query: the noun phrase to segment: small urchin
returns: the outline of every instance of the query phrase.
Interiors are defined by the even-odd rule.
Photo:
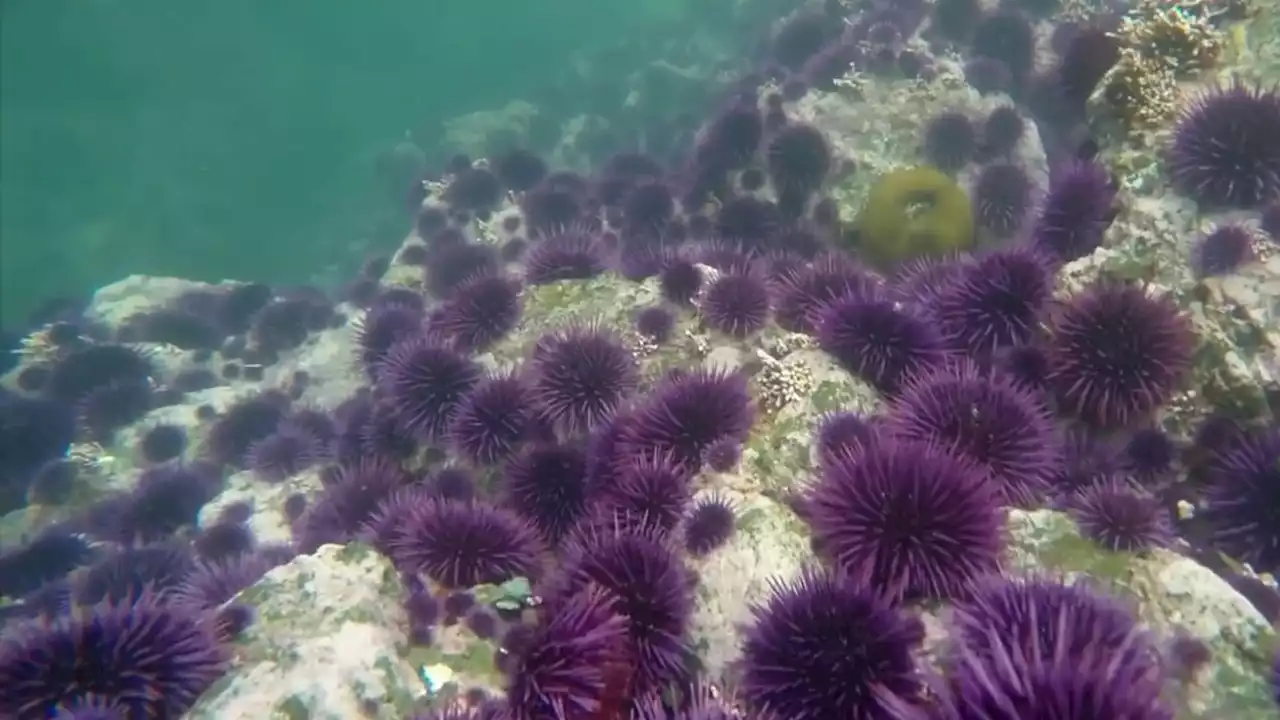
[[[115,702],[128,717],[179,717],[227,670],[230,652],[218,639],[215,624],[208,615],[165,604],[149,592],[130,602],[101,604],[85,612],[19,628],[0,641],[0,716],[17,719],[54,717],[59,706],[91,694]]]
[[[700,368],[671,376],[654,391],[621,431],[621,445],[630,453],[670,453],[674,459],[693,471],[701,468],[703,454],[712,443],[725,438],[745,439],[755,421],[756,409],[744,374],[717,368]]]
[[[1212,454],[1205,473],[1208,486],[1203,507],[1196,517],[1206,522],[1212,530],[1212,539],[1215,545],[1240,561],[1248,563],[1258,572],[1274,572],[1280,569],[1280,432],[1273,428],[1247,429],[1231,448]]]
[[[723,273],[707,288],[701,300],[700,313],[702,317],[712,329],[735,338],[744,338],[762,330],[769,318],[770,300],[768,284],[761,273],[753,269],[739,268],[734,271]]]
[[[597,526],[576,535],[564,553],[561,574],[550,582],[543,595],[550,613],[558,613],[567,600],[595,585],[617,598],[616,610],[627,619],[627,631],[634,662],[633,686],[637,695],[658,690],[687,678],[687,658],[691,649],[686,638],[694,608],[694,585],[676,550],[668,544],[664,536],[650,529],[637,528],[612,530]]]
[[[935,324],[921,314],[895,302],[883,293],[849,293],[826,304],[816,313],[815,326],[819,346],[847,370],[885,394],[895,394],[907,378],[941,362],[945,356],[945,346]]]
[[[501,485],[505,503],[534,525],[551,546],[557,543],[579,522],[586,510],[588,494],[586,454],[577,446],[551,443],[538,443],[527,447],[507,464]]]
[[[399,490],[409,485],[412,479],[395,460],[374,455],[362,457],[325,474],[323,490],[291,529],[300,552],[309,553],[326,543],[345,543],[363,530],[366,524],[375,514],[381,504]]]
[[[873,420],[851,411],[836,411],[820,417],[815,429],[816,451],[818,462],[824,467],[834,461],[865,446],[874,439],[876,432]]]
[[[402,571],[423,574],[448,588],[468,588],[483,584],[499,584],[515,577],[536,579],[540,574],[543,546],[534,527],[512,511],[479,501],[469,502],[424,499],[405,509],[400,521],[390,530],[387,543],[391,557]]]
[[[1104,479],[1078,491],[1067,500],[1068,513],[1076,522],[1081,534],[1113,552],[1139,552],[1168,545],[1174,536],[1172,525],[1167,511],[1157,498],[1134,486],[1125,479],[1112,477]]]
[[[961,362],[916,378],[903,391],[891,408],[887,423],[891,432],[898,437],[937,444],[951,454],[964,459],[985,474],[1005,503],[1026,507],[1043,498],[1061,462],[1062,453],[1054,420],[1040,398],[1006,377],[985,375],[975,364]]]
[[[469,279],[456,287],[449,299],[432,317],[432,328],[445,336],[459,349],[466,352],[475,352],[485,350],[509,334],[517,325],[522,313],[522,285],[518,279],[501,273],[484,273]]]
[[[1183,111],[1174,128],[1167,154],[1167,171],[1175,187],[1184,194],[1200,203],[1211,207],[1252,208],[1265,204],[1280,193],[1280,136],[1274,130],[1280,126],[1280,91],[1238,81],[1215,88],[1201,95]]]
[[[891,710],[902,702],[913,706],[921,689],[913,655],[923,638],[923,626],[896,609],[870,587],[833,574],[807,571],[788,583],[774,582],[768,600],[751,608],[755,621],[745,634],[742,647],[741,697],[753,711],[782,714],[793,720],[826,720],[832,718],[868,718],[891,717]]]
[[[703,273],[694,260],[677,256],[666,263],[659,273],[659,287],[663,298],[674,304],[688,304],[696,297],[703,287],[704,281]]]
[[[597,587],[584,589],[564,602],[555,614],[544,613],[533,627],[517,626],[503,638],[500,663],[508,672],[507,701],[513,712],[513,720],[534,720],[546,717],[590,717],[601,711],[612,681],[627,661],[628,643],[626,618],[618,613],[616,597],[605,590]]]
[[[560,431],[571,434],[584,433],[608,420],[635,386],[638,379],[637,361],[632,351],[611,332],[601,327],[583,325],[552,331],[538,340],[532,355],[532,392],[543,416]]]
[[[431,336],[414,336],[393,345],[386,355],[379,379],[379,389],[385,396],[397,424],[416,438],[425,441],[431,441],[443,436],[450,418],[460,402],[481,379],[482,372],[476,363],[441,339]]]
[[[713,493],[696,498],[685,517],[683,529],[684,548],[694,557],[706,556],[723,545],[732,537],[737,521],[736,509],[733,503],[724,496],[717,493]]]
[[[949,346],[970,356],[986,357],[1002,348],[1027,344],[1039,328],[1040,322],[1053,297],[1054,277],[1049,265],[1033,250],[1017,246],[992,251],[963,266],[945,290],[939,293],[931,305],[932,314]]]
[[[1197,339],[1190,320],[1170,297],[1153,294],[1134,284],[1102,281],[1070,297],[1052,320],[1046,349],[1049,364],[1048,385],[1061,409],[1088,424],[1101,427],[1122,426],[1149,414],[1164,405],[1174,395],[1190,368]]]
[[[1256,234],[1252,228],[1242,223],[1223,223],[1200,237],[1192,248],[1190,260],[1191,267],[1199,277],[1209,277],[1227,275],[1235,272],[1242,266],[1249,264],[1257,259]]]
[[[514,372],[490,377],[482,381],[466,395],[449,421],[448,432],[450,446],[464,458],[479,465],[490,465],[510,456],[531,433],[531,424],[534,418],[534,406],[527,383]]]
[[[848,454],[824,468],[818,482],[810,488],[804,502],[806,520],[823,555],[853,579],[876,588],[887,597],[899,599],[948,599],[957,597],[974,579],[997,570],[1002,549],[1004,520],[995,489],[982,471],[943,449],[924,443],[885,439],[867,446],[860,454]]]
[[[282,481],[300,472],[315,462],[321,455],[321,449],[315,438],[299,430],[285,427],[278,429],[266,437],[250,446],[247,456],[247,464],[259,477],[274,482]]]

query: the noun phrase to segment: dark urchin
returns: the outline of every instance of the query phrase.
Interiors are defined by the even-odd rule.
[[[387,542],[391,556],[402,571],[423,574],[449,588],[468,588],[481,584],[498,584],[515,577],[537,578],[540,574],[542,545],[534,528],[514,512],[485,503],[426,500],[407,508],[400,522],[390,532]]]
[[[100,605],[87,614],[61,618],[48,624],[26,626],[3,640],[0,651],[0,715],[17,719],[53,717],[59,705],[91,694],[115,701],[128,717],[180,717],[228,667],[229,652],[219,641],[210,616],[162,604],[147,593],[132,603]]]
[[[1268,202],[1280,192],[1280,137],[1274,130],[1280,126],[1280,93],[1276,89],[1247,85],[1239,80],[1229,85],[1214,89],[1204,94],[1183,111],[1175,127],[1168,151],[1168,172],[1174,185],[1184,194],[1202,204],[1213,207],[1253,208]]]
[[[345,543],[362,531],[382,503],[398,491],[411,484],[413,479],[395,461],[377,456],[366,456],[352,463],[340,466],[322,476],[325,486],[318,498],[307,507],[305,512],[293,527],[294,538],[300,552],[309,553],[326,543]]]
[[[451,447],[470,462],[482,465],[493,464],[511,455],[531,433],[531,425],[534,419],[534,407],[531,394],[525,381],[514,373],[489,377],[481,382],[466,395],[450,420],[448,432]]]
[[[1062,409],[1089,424],[1102,427],[1123,426],[1156,410],[1169,400],[1189,370],[1197,340],[1190,321],[1170,297],[1152,295],[1134,284],[1101,282],[1071,297],[1052,321],[1047,349],[1050,369],[1047,383]]]
[[[560,431],[571,434],[584,433],[608,420],[635,386],[638,378],[637,362],[632,351],[608,330],[593,326],[580,326],[553,331],[538,339],[531,358],[533,374],[532,393],[542,415]]]
[[[791,720],[826,720],[832,718],[887,718],[898,703],[914,706],[921,688],[912,654],[923,639],[923,626],[896,610],[870,588],[840,577],[808,571],[790,583],[774,583],[770,599],[753,607],[754,625],[747,630],[743,643],[741,696],[753,710],[763,713],[782,713]]]
[[[1174,535],[1169,516],[1159,500],[1125,480],[1112,478],[1094,484],[1079,491],[1068,499],[1068,510],[1083,535],[1114,552],[1137,552],[1168,545]]]
[[[847,454],[824,468],[821,477],[804,498],[805,516],[819,550],[840,570],[894,599],[952,599],[976,578],[997,569],[1003,540],[1003,516],[995,490],[979,469],[936,446],[915,442],[885,440],[872,444],[857,455]]]
[[[449,420],[459,403],[481,379],[481,370],[473,361],[436,337],[416,336],[396,343],[387,353],[379,380],[379,388],[385,395],[398,425],[419,440],[430,441],[443,436]]]
[[[273,390],[240,399],[226,409],[213,424],[205,438],[202,447],[202,455],[220,465],[243,467],[249,450],[253,444],[267,437],[274,432],[287,415],[290,402],[288,397],[281,392]]]
[[[626,527],[644,527],[657,529],[664,533],[672,531],[680,520],[691,498],[691,477],[687,469],[668,454],[647,453],[630,459],[615,469],[616,480],[605,487],[592,489],[598,493],[593,509],[596,521]]]
[[[816,313],[815,322],[818,345],[843,367],[885,394],[895,394],[907,378],[942,361],[945,350],[942,339],[933,323],[921,315],[893,301],[883,293],[849,293],[826,304]]]
[[[472,278],[459,285],[448,300],[432,318],[432,328],[445,336],[459,349],[465,352],[476,352],[485,350],[508,335],[516,326],[522,314],[521,285],[519,279],[500,273],[486,273]]]
[[[975,365],[962,363],[918,378],[908,385],[894,403],[888,417],[888,427],[896,436],[934,444],[971,464],[986,475],[1003,502],[1026,507],[1043,498],[1063,456],[1052,416],[1039,398],[1004,376],[987,376]]]
[[[763,275],[751,269],[744,268],[721,274],[707,289],[702,298],[700,309],[701,314],[709,326],[732,337],[744,338],[761,330],[768,321],[770,306],[769,290]]]
[[[838,411],[824,415],[819,421],[815,433],[817,459],[820,465],[824,467],[844,456],[858,450],[874,440],[876,433],[875,418],[869,419],[851,411]]]
[[[1000,348],[1027,344],[1038,330],[1042,316],[1053,298],[1054,276],[1050,268],[1036,252],[1021,247],[1013,247],[993,251],[964,266],[945,290],[938,295],[931,304],[932,313],[950,347],[971,356],[988,357]]]

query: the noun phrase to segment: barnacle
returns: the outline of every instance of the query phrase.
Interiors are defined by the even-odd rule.
[[[778,360],[761,351],[757,353],[762,364],[755,376],[755,382],[757,386],[759,406],[764,413],[771,415],[776,413],[785,407],[806,397],[813,391],[814,379],[807,365],[800,361]]]
[[[965,193],[951,178],[931,167],[923,166],[892,171],[882,176],[870,190],[864,207],[857,221],[857,251],[867,262],[881,268],[889,268],[903,261],[924,255],[938,255],[970,249],[975,237],[970,200]]]
[[[1102,102],[1109,113],[1129,129],[1141,129],[1159,126],[1173,113],[1177,94],[1177,78],[1163,59],[1147,57],[1129,47],[1121,51],[1120,59],[1104,78],[1099,91]]]
[[[1198,0],[1170,4],[1162,0],[1143,0],[1124,17],[1114,35],[1121,43],[1121,57],[1100,83],[1094,101],[1104,113],[1119,121],[1129,131],[1149,129],[1163,124],[1174,112],[1178,81],[1215,66],[1224,51],[1223,36],[1218,27],[1219,20],[1235,14],[1235,9]]]
[[[1171,5],[1161,0],[1145,0],[1124,17],[1115,35],[1124,45],[1146,58],[1162,60],[1176,76],[1183,77],[1214,66],[1222,53],[1223,44],[1220,32],[1213,26],[1213,18],[1201,0]]]

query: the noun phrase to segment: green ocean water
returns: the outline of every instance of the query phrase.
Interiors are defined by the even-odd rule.
[[[442,120],[464,113],[503,106],[510,99],[536,96],[584,52],[622,39],[636,48],[691,21],[681,0],[605,4],[594,0],[380,0],[363,3],[333,0],[228,0],[4,0],[0,5],[0,312],[11,322],[51,295],[83,293],[133,272],[214,280],[231,277],[279,282],[307,282],[324,268],[357,258],[364,245],[391,247],[407,226],[397,194],[376,171],[379,156],[410,131],[420,147],[434,149]]]

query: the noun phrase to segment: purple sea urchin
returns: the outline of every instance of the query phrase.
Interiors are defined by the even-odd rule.
[[[1191,265],[1199,277],[1219,276],[1233,273],[1242,266],[1257,260],[1255,231],[1246,225],[1238,223],[1226,223],[1218,226],[1198,239],[1192,250]]]
[[[1051,323],[1047,352],[1050,368],[1047,382],[1061,408],[1087,423],[1104,427],[1125,425],[1159,408],[1171,397],[1190,368],[1196,338],[1189,319],[1169,297],[1152,295],[1136,285],[1102,282],[1069,298]]]
[[[932,323],[922,316],[896,303],[883,293],[849,293],[826,304],[816,313],[815,326],[819,346],[841,365],[885,394],[895,393],[907,377],[940,363],[944,357],[943,340]]]
[[[763,275],[753,269],[741,268],[720,275],[707,289],[702,299],[700,311],[709,326],[718,331],[737,338],[744,338],[761,330],[768,320],[770,305],[769,290]]]
[[[775,314],[779,325],[793,332],[812,333],[815,310],[825,304],[849,293],[868,294],[877,286],[876,280],[866,271],[839,255],[827,254],[819,257],[810,264],[783,277],[776,282]]]
[[[278,482],[297,474],[315,462],[321,453],[315,438],[299,430],[284,428],[276,431],[250,446],[247,456],[247,464],[261,478]]]
[[[532,285],[543,285],[563,280],[592,278],[601,274],[606,268],[605,251],[586,226],[579,225],[552,233],[542,238],[534,245],[525,258],[525,279]]]
[[[784,128],[773,137],[767,148],[768,170],[775,187],[781,190],[797,191],[806,194],[819,188],[832,166],[831,150],[823,134],[811,125],[795,124]]]
[[[379,386],[387,398],[398,425],[418,439],[428,441],[441,437],[444,433],[450,418],[462,400],[481,378],[480,368],[472,361],[437,338],[419,335],[396,343],[387,353],[379,379]]]
[[[1097,163],[1085,161],[1075,161],[1057,168],[1050,174],[1049,185],[1030,240],[1037,249],[1061,263],[1066,263],[1088,255],[1101,245],[1104,234],[1116,216],[1116,200],[1118,188],[1107,169]]]
[[[402,571],[421,573],[450,588],[469,588],[479,584],[500,583],[515,577],[537,578],[540,574],[542,546],[533,527],[513,512],[482,502],[431,501],[414,503],[390,532],[387,542],[391,556]]]
[[[1203,509],[1196,514],[1212,528],[1214,544],[1242,562],[1248,562],[1257,572],[1274,572],[1280,569],[1280,432],[1273,428],[1247,430],[1229,448],[1211,454],[1205,473],[1208,487]]]
[[[1037,253],[1025,248],[1013,247],[993,251],[962,267],[945,290],[939,293],[931,305],[932,316],[936,319],[949,346],[970,356],[987,357],[1001,348],[1026,344],[1037,330],[1042,316],[1052,300],[1054,283],[1052,270]]]
[[[328,475],[324,489],[293,527],[293,532],[299,551],[306,553],[312,552],[322,544],[346,542],[359,533],[372,518],[380,505],[397,491],[411,484],[412,478],[395,462],[379,456],[366,456],[353,463],[340,466]]]
[[[850,411],[838,411],[823,416],[816,427],[817,455],[819,463],[824,467],[859,448],[864,446],[874,438],[875,430],[870,420]]]
[[[983,167],[978,174],[973,188],[974,219],[980,227],[996,238],[1010,238],[1019,229],[1033,204],[1035,185],[1023,168],[1011,163],[993,163]]]
[[[973,158],[978,146],[978,134],[973,122],[968,116],[960,112],[944,112],[931,119],[926,126],[923,143],[925,156],[931,164],[944,171],[954,172],[962,168]]]
[[[458,286],[447,301],[433,317],[432,328],[447,337],[459,349],[465,352],[479,352],[487,349],[510,333],[516,327],[522,313],[521,286],[519,279],[500,273],[486,273],[472,278]]]
[[[684,521],[683,538],[686,551],[696,557],[706,556],[727,542],[733,535],[737,520],[735,506],[719,493],[699,497],[690,508]]]
[[[226,409],[213,424],[205,438],[202,449],[203,454],[217,464],[243,467],[250,447],[274,432],[287,415],[290,398],[277,391],[269,391],[241,399]]]
[[[597,521],[624,527],[647,527],[669,532],[675,528],[691,498],[691,477],[687,469],[668,456],[651,453],[631,459],[624,465],[615,469],[616,480],[606,487],[596,489],[599,494],[594,510],[598,514]]]
[[[1167,169],[1173,183],[1183,193],[1202,204],[1215,207],[1253,208],[1271,200],[1280,192],[1280,139],[1273,130],[1280,125],[1280,93],[1276,89],[1250,85],[1238,81],[1203,94],[1184,110],[1175,127],[1168,151]]]
[[[662,295],[667,301],[681,305],[690,303],[702,288],[704,280],[702,272],[691,259],[677,257],[666,263],[659,274],[659,284]]]
[[[553,580],[544,595],[550,613],[555,613],[575,596],[595,585],[617,598],[616,610],[627,620],[627,634],[634,663],[633,692],[640,694],[662,689],[687,678],[686,658],[690,649],[685,638],[694,604],[693,587],[688,572],[673,549],[656,533],[638,529],[613,531],[597,527],[576,537],[572,546],[567,549],[560,576]]]
[[[448,434],[451,446],[462,456],[472,462],[483,465],[492,464],[509,456],[529,437],[534,415],[533,400],[526,382],[516,374],[505,374],[483,380],[465,396],[450,420]]]
[[[675,328],[676,322],[675,314],[669,309],[658,305],[643,308],[636,314],[636,330],[642,335],[659,344],[666,342]]]
[[[745,439],[755,419],[755,409],[745,376],[737,372],[699,368],[669,378],[653,392],[622,430],[621,444],[631,453],[670,453],[674,459],[693,471],[701,467],[703,453],[712,443],[725,438]]]
[[[575,594],[559,606],[555,614],[544,613],[534,627],[511,632],[504,639],[502,652],[511,656],[503,661],[510,679],[507,689],[508,704],[514,712],[512,720],[539,720],[546,717],[589,717],[601,711],[611,682],[628,655],[627,619],[617,611],[618,599],[604,588],[592,587]]]
[[[781,713],[791,720],[826,720],[832,718],[888,718],[898,702],[913,705],[921,688],[912,654],[923,638],[923,627],[898,611],[867,587],[836,576],[807,572],[791,583],[774,585],[769,600],[751,609],[756,619],[743,641],[742,699],[757,713]]]
[[[934,444],[965,460],[986,475],[1005,503],[1026,506],[1043,497],[1061,460],[1061,451],[1052,417],[1039,398],[1003,376],[986,376],[974,365],[963,363],[915,379],[906,387],[893,405],[888,417],[888,427],[895,436]]]
[[[554,331],[539,339],[532,355],[533,375],[532,392],[543,416],[562,432],[583,433],[604,422],[613,414],[637,382],[637,362],[632,352],[607,330],[591,326],[581,326]]]
[[[130,717],[180,717],[228,667],[229,652],[219,641],[209,616],[162,604],[149,593],[133,602],[101,605],[85,616],[61,618],[44,625],[27,627],[1,641],[0,652],[0,715],[17,719],[53,717],[59,705],[90,694],[113,700]]]
[[[586,511],[588,494],[587,479],[587,458],[582,450],[574,446],[554,444],[538,444],[529,446],[507,465],[502,483],[505,504],[513,509],[536,527],[551,546],[557,544],[578,522]]]
[[[1166,510],[1158,499],[1124,480],[1112,478],[1098,482],[1079,491],[1067,501],[1070,515],[1074,518],[1083,535],[1114,552],[1138,552],[1167,545],[1175,535]]]
[[[1003,540],[1003,517],[994,488],[980,470],[942,449],[921,443],[886,440],[869,445],[860,454],[847,454],[824,468],[820,479],[805,499],[806,517],[819,548],[839,570],[893,598],[956,598],[972,580],[997,569]]]
[[[369,376],[374,378],[386,353],[392,345],[419,332],[424,320],[424,314],[420,306],[400,303],[383,303],[372,306],[359,323],[356,340],[359,352],[359,359]]]

